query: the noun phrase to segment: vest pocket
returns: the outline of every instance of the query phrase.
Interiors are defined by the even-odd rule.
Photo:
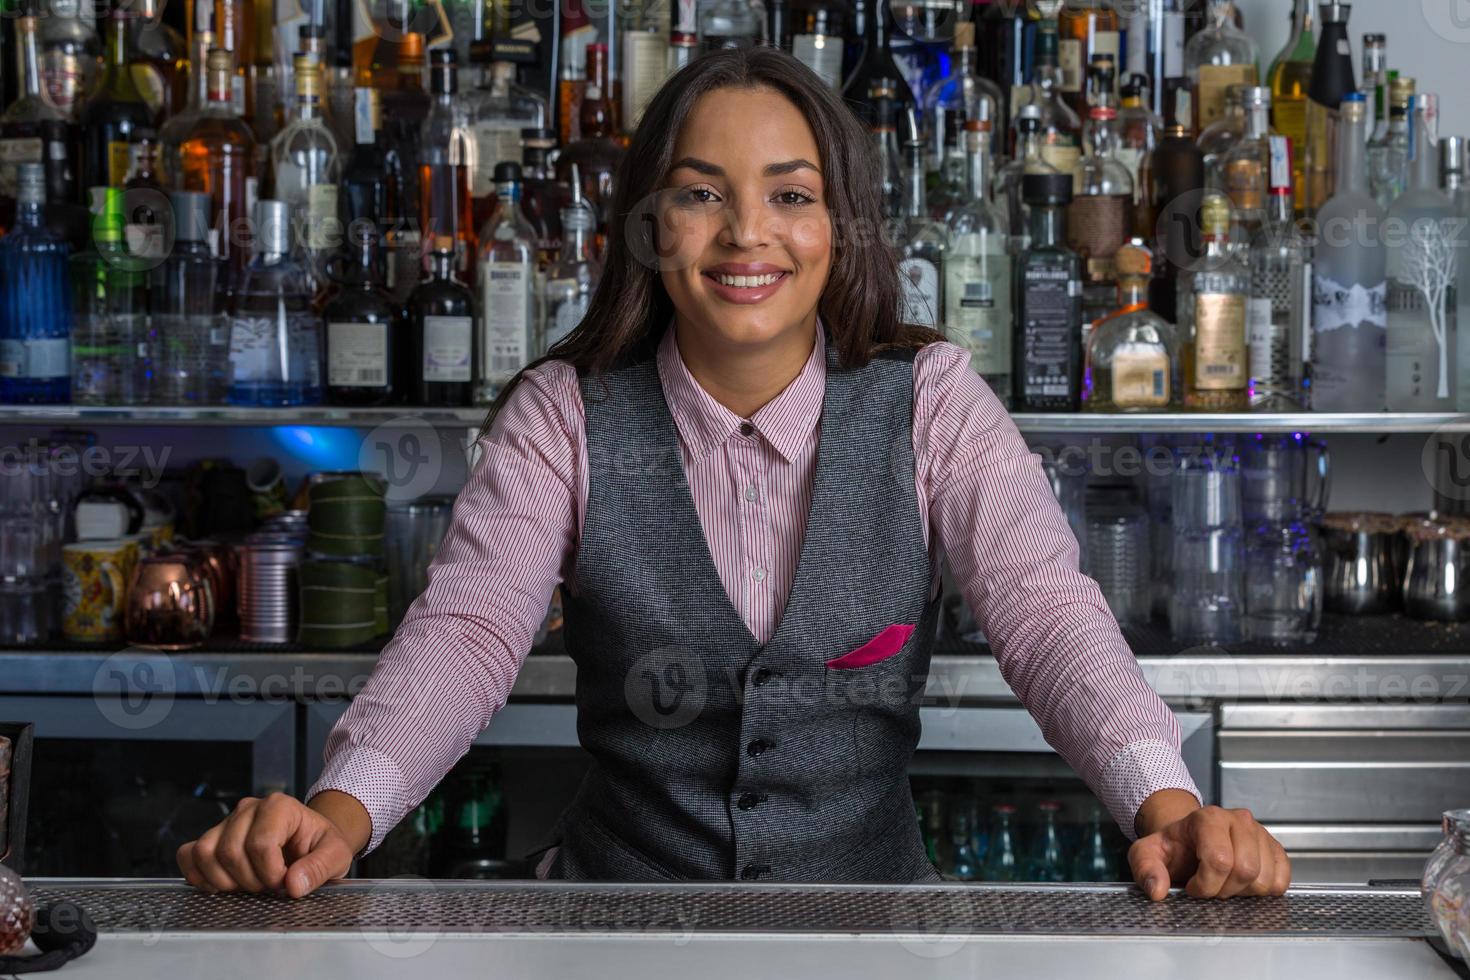
[[[684,877],[615,834],[586,808],[569,816],[565,826],[565,836],[556,861],[567,878],[599,881],[633,881],[680,880]]]

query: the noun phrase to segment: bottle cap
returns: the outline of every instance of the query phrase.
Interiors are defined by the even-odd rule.
[[[28,162],[19,164],[17,168],[18,187],[17,192],[17,201],[21,204],[43,205],[46,200],[46,177],[44,165],[40,163]]]
[[[1119,247],[1113,259],[1118,278],[1147,279],[1152,275],[1153,257],[1151,249],[1141,242],[1131,241]]]
[[[1271,89],[1264,86],[1242,86],[1239,95],[1240,103],[1245,108],[1269,108],[1272,103]]]
[[[1442,179],[1451,175],[1464,176],[1466,171],[1466,141],[1464,137],[1458,136],[1445,136],[1439,141],[1440,157],[1440,171]]]
[[[455,243],[453,237],[440,235],[433,238],[431,250],[436,253],[452,255],[455,251]]]
[[[502,161],[495,165],[493,173],[493,181],[497,183],[518,182],[522,180],[522,171],[520,165],[513,161]]]
[[[210,227],[210,211],[211,199],[209,195],[201,192],[185,191],[175,191],[170,193],[170,200],[175,214],[175,237],[177,241],[203,242],[207,241]]]
[[[1413,77],[1400,75],[1391,79],[1389,85],[1390,102],[1392,106],[1406,109],[1411,101],[1416,89],[1416,83]]]
[[[255,213],[257,242],[255,251],[259,254],[287,254],[290,250],[290,208],[287,202],[268,199],[257,200]]]
[[[520,130],[521,142],[527,146],[536,146],[547,149],[555,148],[558,137],[557,131],[547,128],[528,127]]]
[[[1073,177],[1069,174],[1024,174],[1022,180],[1023,199],[1028,204],[1046,206],[1056,206],[1069,204],[1073,197]]]
[[[952,48],[957,51],[965,48],[973,49],[975,45],[975,27],[973,21],[964,21],[955,25]]]

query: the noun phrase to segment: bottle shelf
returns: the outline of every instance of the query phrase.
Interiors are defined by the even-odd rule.
[[[1386,434],[1393,433],[1470,432],[1470,414],[1447,413],[1169,413],[1147,414],[1039,413],[1014,413],[1013,418],[1021,431],[1033,434],[1114,433],[1190,433],[1195,432],[1240,433],[1267,432],[1360,433]]]

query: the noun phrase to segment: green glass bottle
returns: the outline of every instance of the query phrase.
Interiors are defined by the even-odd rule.
[[[133,14],[127,7],[119,5],[110,13],[107,25],[104,71],[96,96],[87,103],[82,113],[80,127],[84,136],[81,188],[100,186],[121,187],[126,182],[131,162],[131,145],[135,140],[137,131],[152,128],[155,123],[154,115],[136,84],[129,63],[128,27]]]

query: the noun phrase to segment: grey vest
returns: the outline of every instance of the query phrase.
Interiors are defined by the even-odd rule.
[[[733,879],[896,882],[937,879],[922,843],[906,772],[919,736],[918,698],[928,671],[938,602],[928,599],[931,577],[914,484],[912,352],[886,353],[859,370],[841,371],[830,348],[810,514],[793,587],[774,636],[764,645],[756,641],[721,585],[684,473],[677,432],[651,356],[581,380],[590,473],[588,502],[571,587],[564,596],[566,646],[577,666],[578,732],[595,763],[553,834],[561,845],[549,876],[585,880]],[[869,666],[845,671],[824,666],[895,623],[918,627],[895,655]]]

